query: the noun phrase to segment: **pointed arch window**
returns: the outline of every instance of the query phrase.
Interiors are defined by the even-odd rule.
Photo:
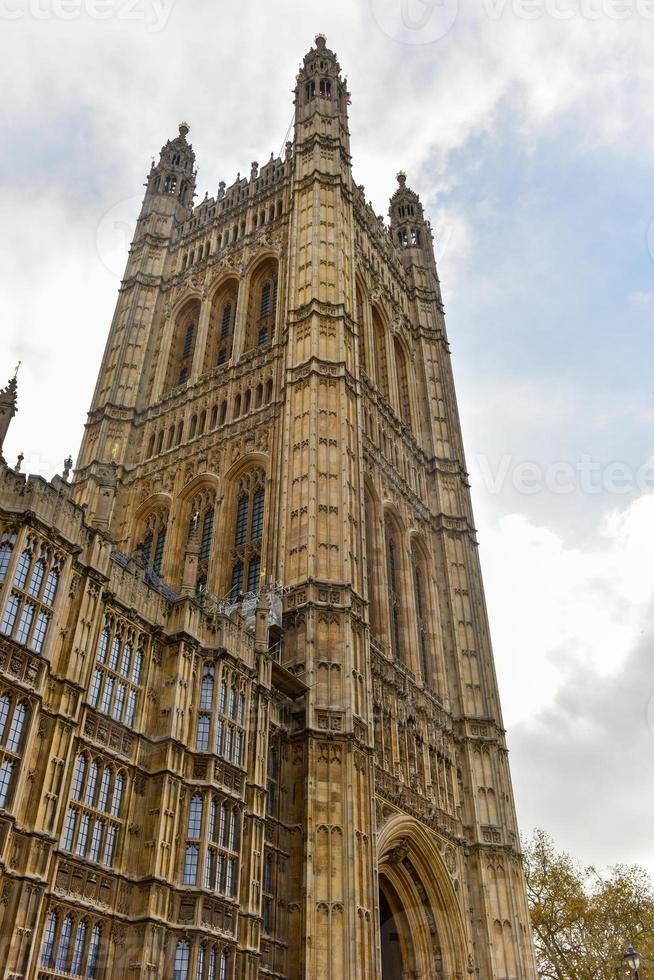
[[[228,976],[229,964],[229,952],[226,950],[221,951],[220,970],[219,980],[227,980]]]
[[[402,648],[400,572],[399,566],[400,556],[397,535],[391,520],[387,518],[385,527],[386,533],[387,576],[390,622],[390,630],[391,648],[394,658],[402,660]]]
[[[185,305],[178,315],[173,326],[173,336],[169,353],[165,387],[167,390],[183,383],[187,380],[190,374],[197,337],[197,325],[200,314],[200,300],[192,300]]]
[[[6,577],[13,549],[16,539],[16,533],[3,533],[0,537],[0,581],[4,581]]]
[[[197,880],[197,873],[199,857],[199,846],[196,844],[188,844],[186,847],[184,862],[183,878],[182,880],[184,885],[195,885]]]
[[[242,767],[244,763],[245,747],[245,733],[246,693],[238,676],[224,673],[216,691],[215,680],[215,670],[212,664],[206,662],[203,673],[200,691],[200,704],[196,732],[196,748],[200,751],[207,751],[212,744],[216,753],[234,765]],[[228,677],[232,680],[228,704]]]
[[[423,682],[428,683],[431,678],[430,666],[429,629],[427,618],[428,609],[424,565],[421,554],[414,545],[412,552],[412,557],[415,603],[418,633],[420,660],[420,665]]]
[[[133,628],[107,615],[105,620],[106,624],[100,636],[96,658],[96,666],[92,676],[88,694],[88,703],[95,709],[101,711],[127,726],[133,725],[141,689],[141,678],[144,654],[145,635],[137,633]]]
[[[189,809],[187,833],[188,837],[195,839],[200,837],[203,809],[203,802],[201,794],[197,794],[192,797]]]
[[[190,957],[190,944],[188,940],[181,940],[176,944],[173,976],[173,980],[188,980],[189,965]]]
[[[230,335],[232,327],[232,312],[233,308],[231,302],[226,302],[223,308],[220,337],[224,339]]]
[[[71,795],[73,800],[80,800],[82,797],[82,791],[85,781],[87,762],[87,758],[84,753],[80,753],[77,757],[72,786]]]
[[[34,597],[38,597],[45,574],[46,566],[44,559],[40,559],[35,564],[32,573],[28,590],[28,594]]]
[[[261,547],[264,525],[265,493],[263,471],[251,470],[242,476],[238,484],[234,529],[234,547],[232,553],[232,573],[230,595],[235,598],[245,585],[248,591],[258,590],[261,567]]]
[[[58,916],[56,911],[52,910],[49,914],[46,923],[41,953],[41,966],[48,967],[52,965],[56,931],[58,923]]]
[[[224,364],[229,361],[232,355],[233,339],[236,316],[239,284],[236,279],[229,279],[221,285],[212,298],[205,351],[203,368],[204,372],[212,371],[218,365]]]
[[[159,508],[150,513],[145,521],[144,533],[140,543],[137,548],[139,562],[145,569],[154,573],[157,577],[161,575],[165,550],[168,516],[167,511]]]
[[[278,263],[276,259],[270,258],[263,261],[252,275],[249,286],[249,298],[244,351],[267,345],[273,340],[276,316],[278,285]]]
[[[0,808],[7,807],[13,795],[15,778],[19,771],[23,746],[23,732],[28,713],[26,702],[16,701],[11,695],[4,693],[0,699]]]
[[[92,930],[89,948],[86,973],[86,977],[95,980],[97,974],[100,952],[102,929],[97,923]]]
[[[16,707],[12,719],[6,744],[6,747],[9,752],[16,754],[19,750],[26,713],[25,704],[19,703]]]
[[[386,330],[377,308],[373,306],[372,318],[375,358],[375,370],[377,387],[385,398],[389,400],[389,385],[387,355],[387,343]]]
[[[394,346],[399,398],[399,413],[402,419],[410,429],[412,426],[412,419],[410,397],[410,386],[407,360],[403,346],[396,337],[394,341]]]
[[[199,556],[200,561],[206,561],[209,557],[211,547],[214,518],[214,509],[211,507],[206,510],[203,521],[201,542]]]
[[[82,920],[78,925],[72,959],[71,970],[72,974],[80,974],[82,970],[83,957],[86,940],[87,925],[86,920]]]
[[[211,556],[215,515],[213,491],[205,489],[196,496],[190,503],[189,540],[194,537],[199,546],[195,588],[196,599],[203,602],[206,596]]]
[[[14,586],[20,589],[24,589],[32,558],[32,551],[29,549],[25,549],[21,554],[17,565],[14,577]]]
[[[198,952],[196,974],[196,980],[205,980],[205,970],[206,948],[204,944],[199,946]]]
[[[214,688],[214,668],[210,666],[204,669],[201,688],[200,705],[200,709],[211,709],[213,704]]]
[[[27,646],[38,654],[42,650],[51,616],[51,610],[56,594],[59,575],[58,570],[63,563],[63,556],[54,553],[47,542],[39,544],[31,538],[17,560],[11,590],[8,594],[4,611],[0,619],[0,632],[15,639],[19,643]],[[4,569],[1,576],[5,578],[15,535],[11,535],[4,543],[2,552]]]

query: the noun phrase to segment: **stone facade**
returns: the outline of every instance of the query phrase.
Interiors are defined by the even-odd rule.
[[[173,978],[183,980],[464,978],[530,980],[536,978],[512,793],[431,231],[418,198],[400,173],[386,226],[351,177],[347,88],[335,56],[319,35],[296,77],[294,136],[282,155],[195,206],[195,158],[184,123],[151,171],[72,483],[25,476],[0,464],[0,964],[5,978]],[[15,409],[16,381],[3,391],[2,436]]]

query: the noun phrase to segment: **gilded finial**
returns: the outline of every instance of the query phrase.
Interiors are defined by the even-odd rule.
[[[179,131],[180,135],[184,138],[186,137],[190,130],[190,126],[186,121],[182,121],[179,125]]]

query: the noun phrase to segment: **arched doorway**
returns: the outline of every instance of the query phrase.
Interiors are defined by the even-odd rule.
[[[435,838],[428,829],[413,818],[398,814],[383,827],[378,838],[379,855],[378,874],[379,942],[381,974],[382,980],[405,980],[409,977],[419,980],[438,980],[445,977],[463,976],[467,965],[467,944],[460,901],[451,876],[444,864]]]
[[[402,913],[394,912],[386,895],[383,884],[380,885],[379,900],[380,936],[381,954],[382,980],[402,980],[405,968],[402,954],[401,933],[405,933],[403,938],[406,943],[405,923]]]

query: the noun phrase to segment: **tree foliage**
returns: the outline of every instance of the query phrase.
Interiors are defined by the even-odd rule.
[[[540,976],[545,980],[611,980],[631,975],[620,962],[627,945],[630,941],[642,956],[641,979],[654,979],[654,890],[650,876],[641,866],[615,865],[602,874],[592,866],[582,867],[566,853],[557,851],[551,837],[538,829],[524,845],[528,897]]]

